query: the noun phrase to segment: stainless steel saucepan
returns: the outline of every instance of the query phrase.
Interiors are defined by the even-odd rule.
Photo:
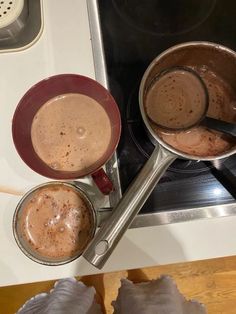
[[[232,86],[236,91],[236,53],[230,49],[218,44],[207,42],[188,42],[170,48],[158,56],[150,65],[143,76],[140,87],[139,96],[139,104],[143,120],[149,134],[156,146],[151,156],[138,175],[134,180],[117,206],[113,210],[111,215],[97,233],[83,255],[91,264],[98,268],[102,268],[105,263],[123,235],[131,223],[170,164],[177,158],[196,160],[214,160],[224,158],[236,153],[236,147],[215,157],[196,156],[187,154],[175,149],[167,144],[154,132],[146,115],[144,108],[144,96],[154,78],[165,69],[176,66],[204,66],[213,71]]]

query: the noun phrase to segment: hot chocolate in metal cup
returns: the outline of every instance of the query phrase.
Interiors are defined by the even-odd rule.
[[[152,82],[159,73],[168,68],[178,66],[185,66],[189,67],[196,66],[205,66],[217,73],[220,77],[231,85],[234,90],[236,90],[236,52],[228,48],[218,44],[207,42],[188,42],[186,43],[177,45],[172,47],[165,51],[154,59],[147,69],[142,79],[139,91],[139,104],[142,118],[149,136],[155,145],[155,149],[149,159],[131,184],[116,208],[114,208],[111,215],[98,231],[86,250],[83,255],[91,264],[98,268],[102,268],[127,229],[169,166],[177,158],[196,160],[207,160],[212,161],[228,157],[236,153],[236,145],[216,156],[201,156],[188,154],[182,151],[178,150],[164,142],[162,138],[155,133],[147,116],[144,105],[145,96]]]
[[[72,183],[57,181],[52,181],[37,186],[32,189],[25,194],[20,201],[17,206],[13,218],[13,225],[12,223],[14,237],[18,246],[25,255],[32,260],[38,263],[49,266],[56,266],[65,264],[70,262],[76,259],[81,255],[88,244],[94,236],[97,226],[97,214],[92,202],[84,191],[76,185]],[[73,256],[60,258],[52,258],[46,257],[34,250],[30,246],[24,238],[21,233],[19,222],[21,218],[22,211],[24,207],[36,192],[45,187],[53,187],[58,186],[65,186],[73,190],[78,193],[85,203],[87,208],[88,208],[91,219],[91,227],[90,234],[82,250],[76,252]]]

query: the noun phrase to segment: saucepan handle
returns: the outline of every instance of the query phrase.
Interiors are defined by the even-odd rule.
[[[109,257],[123,235],[153,190],[155,186],[170,164],[176,159],[176,155],[173,154],[161,147],[157,145],[151,156],[138,175],[131,184],[116,208],[114,208],[111,215],[98,231],[93,239],[83,254],[83,257],[94,266],[101,269]]]

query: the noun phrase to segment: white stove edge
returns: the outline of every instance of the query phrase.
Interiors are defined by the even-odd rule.
[[[0,262],[0,285],[2,286],[54,279],[73,276],[85,275],[102,272],[106,272],[180,262],[197,260],[236,254],[236,217],[215,218],[153,227],[139,228],[128,230],[103,269],[99,271],[84,260],[80,258],[71,263],[61,266],[43,266],[28,259],[18,248],[13,237],[11,224],[15,206],[21,197],[0,193],[0,245],[1,249]],[[54,74],[63,73],[79,73],[94,78],[94,68],[90,38],[86,0],[78,0],[60,1],[53,0],[44,2],[44,30],[41,37],[36,44],[24,51],[0,55],[0,63],[1,73],[5,73],[0,80],[0,88],[5,92],[0,94],[0,107],[4,115],[0,115],[0,164],[1,170],[0,185],[7,186],[26,191],[33,186],[48,180],[43,177],[39,176],[25,166],[16,153],[11,137],[11,117],[20,98],[29,87],[41,79]],[[68,36],[71,32],[74,36]]]

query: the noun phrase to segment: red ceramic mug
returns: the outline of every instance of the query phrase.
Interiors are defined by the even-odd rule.
[[[61,74],[44,79],[29,89],[20,101],[14,113],[12,129],[13,141],[18,152],[23,161],[32,169],[36,172],[48,178],[60,180],[76,179],[91,175],[101,192],[108,195],[113,189],[112,183],[107,176],[102,167],[111,157],[115,151],[120,138],[121,128],[121,122],[119,109],[115,101],[111,95],[104,87],[94,80],[87,77],[75,74]],[[112,129],[111,139],[106,153],[94,164],[85,170],[75,171],[58,171],[53,169],[48,166],[39,158],[34,149],[31,139],[31,127],[34,116],[43,104],[54,97],[69,93],[76,93],[83,94],[92,98],[98,102],[104,109],[109,117]]]

